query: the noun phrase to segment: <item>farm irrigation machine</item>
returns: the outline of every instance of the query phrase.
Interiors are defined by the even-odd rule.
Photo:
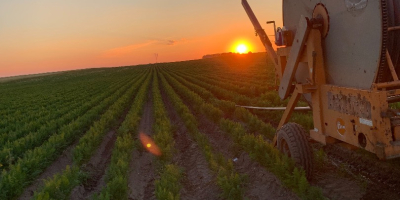
[[[275,43],[278,48],[276,52],[246,0],[242,0],[242,4],[268,54],[275,66],[275,75],[280,81],[278,92],[281,99],[290,98],[279,124],[277,133],[273,141],[280,151],[291,157],[310,174],[312,167],[312,153],[304,130],[300,125],[293,123],[288,123],[289,118],[301,96],[308,102],[312,110],[314,129],[310,130],[310,137],[314,140],[326,145],[340,141],[350,146],[362,148],[377,155],[381,160],[400,157],[400,111],[393,108],[390,104],[400,102],[400,0],[283,0],[283,27],[275,30]]]

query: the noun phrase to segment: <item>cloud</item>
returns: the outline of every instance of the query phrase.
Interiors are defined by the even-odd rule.
[[[176,41],[172,40],[167,40],[167,45],[172,45],[176,44]]]
[[[164,45],[171,46],[176,45],[182,43],[184,43],[188,41],[186,38],[176,39],[169,39],[153,38],[149,38],[150,40],[155,41],[156,41],[157,45]]]
[[[154,44],[158,42],[154,40],[153,40],[142,43],[136,44],[110,49],[104,52],[103,56],[108,57],[117,57],[119,56],[128,54],[134,52],[134,50],[135,50]]]
[[[177,44],[186,42],[187,40],[183,38],[183,39],[176,40],[170,39],[157,39],[149,40],[145,42],[126,46],[118,47],[107,50],[103,53],[103,57],[117,57],[133,53],[136,50],[147,46],[154,45],[160,45],[165,46],[163,45],[170,46],[177,45]]]

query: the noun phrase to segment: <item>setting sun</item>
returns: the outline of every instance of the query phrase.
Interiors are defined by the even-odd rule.
[[[229,45],[230,50],[228,51],[235,53],[245,54],[249,52],[252,52],[254,49],[253,45],[250,43],[248,39],[244,38],[239,38],[235,40]]]
[[[242,44],[239,44],[241,45],[237,46],[236,50],[237,52],[242,54],[247,52],[247,48],[246,45]]]

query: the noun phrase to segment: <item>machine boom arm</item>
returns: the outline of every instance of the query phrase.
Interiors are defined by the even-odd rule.
[[[278,61],[277,56],[267,35],[264,30],[261,26],[255,15],[247,1],[248,0],[242,0],[242,4],[246,12],[254,27],[256,32],[264,46],[269,55],[272,59],[276,67],[278,65]]]

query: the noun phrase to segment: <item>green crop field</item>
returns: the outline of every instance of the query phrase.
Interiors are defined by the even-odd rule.
[[[264,107],[275,106],[286,106],[287,101],[281,101],[275,89],[274,68],[264,52],[244,55],[235,54],[206,59],[125,67],[78,70],[39,76],[31,76],[0,81],[0,199],[288,199],[361,198],[366,192],[367,185],[375,185],[364,179],[362,175],[354,174],[344,161],[340,166],[328,161],[326,150],[313,144],[315,169],[318,176],[313,180],[307,180],[303,169],[299,169],[291,159],[284,156],[270,144],[283,111],[248,110],[236,105],[247,105]],[[306,129],[312,129],[312,112],[295,112],[290,121],[300,124]],[[334,183],[324,179],[325,174],[342,174]],[[148,135],[150,143],[141,141],[139,135]],[[298,106],[307,106],[302,100]],[[330,187],[336,183],[334,190]],[[347,189],[353,191],[346,194]]]

